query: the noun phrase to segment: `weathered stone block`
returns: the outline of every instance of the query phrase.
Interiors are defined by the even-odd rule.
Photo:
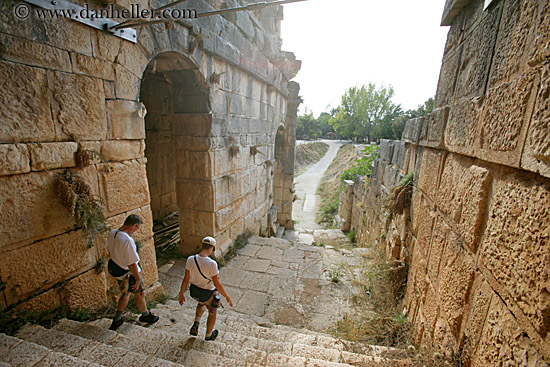
[[[538,173],[546,177],[550,177],[550,66],[547,65],[542,71],[541,87],[536,98],[535,108],[527,136],[521,163],[522,168]]]
[[[42,172],[19,175],[0,177],[0,220],[0,248],[23,241],[29,242],[63,233],[74,226],[74,219],[68,209],[61,204],[61,200],[56,192],[54,182],[56,172]],[[51,218],[57,218],[53,222]]]
[[[56,282],[65,278],[75,271],[95,265],[95,248],[86,248],[86,233],[82,230],[71,232],[42,241],[30,246],[22,247],[2,254],[3,260],[0,264],[0,276],[6,283],[6,296],[9,304],[13,303],[35,291],[43,288],[52,286]]]
[[[101,182],[101,186],[106,205],[106,214],[110,216],[124,212],[134,208],[138,208],[149,203],[150,200],[145,167],[145,162],[141,160],[135,161],[128,161],[124,163],[113,163],[106,165],[105,170],[100,173]]]
[[[122,161],[132,159],[142,158],[144,155],[144,144],[142,141],[120,140],[106,140],[101,143],[101,154],[103,159],[111,161]]]
[[[393,154],[395,142],[394,140],[381,139],[380,143],[380,147],[378,153],[378,159],[389,163],[392,161]]]
[[[522,144],[524,140],[529,119],[532,113],[536,93],[534,89],[539,87],[534,73],[524,75],[511,83],[505,83],[488,91],[482,108],[480,121],[481,135],[481,159],[515,167],[519,167],[520,163]]]
[[[69,310],[73,311],[79,307],[82,309],[90,308],[91,309],[99,309],[107,304],[106,283],[106,275],[105,271],[98,272],[94,269],[92,269],[70,280],[64,288],[63,295],[64,304],[68,306]]]
[[[455,99],[466,97],[472,98],[482,96],[485,91],[499,27],[498,26],[501,16],[501,12],[502,6],[497,6],[484,13],[479,22],[468,29],[462,48],[460,61],[454,94]]]
[[[458,236],[449,237],[444,251],[439,284],[439,297],[441,310],[455,338],[458,338],[461,325],[464,315],[464,309],[467,303],[473,282],[476,269],[475,261],[470,256],[464,249]]]
[[[419,189],[430,198],[435,198],[437,190],[441,168],[441,164],[444,153],[440,151],[431,149],[424,149],[421,159],[415,171],[415,180]]]
[[[26,144],[0,144],[0,176],[7,175],[11,175],[30,172],[29,152]]]
[[[412,218],[412,229],[417,238],[416,247],[424,256],[428,255],[432,237],[432,232],[435,221],[436,212],[430,206],[426,199],[422,197],[418,190],[414,190],[413,197],[411,214]]]
[[[123,41],[121,38],[115,37],[103,31],[92,29],[90,29],[91,33],[91,37],[93,52],[93,56],[97,58],[111,62],[114,62],[119,52],[122,43],[128,41]],[[140,40],[143,33],[148,31],[146,27],[140,29]]]
[[[503,361],[514,361],[517,365],[532,366],[543,366],[547,365],[544,358],[536,350],[531,339],[527,336],[522,328],[518,325],[516,317],[510,313],[506,306],[502,301],[500,297],[493,297],[485,323],[477,352],[473,357],[471,363],[472,367],[492,366],[502,364]]]
[[[145,139],[145,125],[144,118],[139,116],[139,112],[142,107],[139,103],[133,101],[119,100],[106,100],[107,112],[111,127],[111,131],[109,137],[113,139]]]
[[[538,331],[543,338],[550,330],[550,300],[548,262],[550,254],[548,239],[550,226],[550,183],[542,182],[531,176],[507,175],[495,183],[485,233],[482,244],[481,261],[491,272],[496,279],[507,291],[515,301],[517,305]]]
[[[140,257],[140,265],[146,288],[158,281],[158,272],[156,262],[156,257],[154,243],[153,239],[149,239],[148,241],[144,242],[139,250],[138,254]]]
[[[548,47],[550,43],[550,8],[545,3],[538,3],[539,8],[538,11],[538,18],[536,22],[530,23],[535,30],[535,38],[533,42],[530,46],[529,65],[532,66],[538,65],[547,61],[550,56],[550,48]],[[526,18],[537,10],[526,7],[532,4],[534,5],[538,2],[527,2],[529,5],[525,6],[527,9],[522,9],[522,15],[527,14]],[[532,20],[529,19],[525,21],[527,23]]]
[[[481,333],[483,329],[485,320],[491,304],[494,293],[488,283],[482,280],[478,281],[475,281],[472,291],[472,301],[469,315],[464,328],[465,344],[462,358],[466,360],[471,360],[471,358],[475,353],[480,342]]]
[[[420,136],[420,145],[426,146],[434,148],[444,148],[444,134],[449,114],[449,108],[443,108],[434,111],[429,115],[425,119],[423,124],[422,129]]]
[[[467,158],[463,158],[457,155],[450,154],[445,161],[437,196],[437,204],[438,208],[461,234],[468,248],[475,253],[477,250],[477,246],[485,220],[485,215],[489,198],[489,192],[491,188],[492,178],[490,172],[486,169],[472,164],[472,160]]]
[[[214,187],[212,183],[208,181],[200,181],[178,180],[176,184],[178,204],[178,207],[182,209],[191,209],[203,211],[214,211],[214,196],[213,189]]]
[[[16,310],[20,312],[24,311],[31,312],[50,311],[56,307],[60,306],[62,304],[61,300],[60,289],[58,288],[53,288],[27,301],[16,306]]]
[[[100,78],[105,80],[114,81],[115,77],[114,70],[112,63],[98,58],[91,57],[84,55],[76,53],[70,53],[70,59],[72,64],[73,70],[75,74],[81,74],[86,75],[92,77]]]
[[[438,83],[434,105],[434,108],[439,108],[449,106],[454,96],[454,92],[461,53],[462,46],[458,46],[457,49],[445,56],[443,60]]]
[[[455,105],[450,108],[448,122],[445,131],[445,144],[448,150],[454,152],[472,156],[480,144],[480,109],[477,100],[468,100]]]
[[[451,228],[446,224],[442,217],[437,216],[433,228],[431,244],[429,247],[429,253],[427,267],[427,272],[433,285],[437,286],[439,278],[441,261],[443,256],[446,245],[449,240],[452,241],[456,235],[451,232]]]
[[[35,141],[53,141],[55,137],[55,131],[50,108],[51,101],[48,93],[44,93],[48,88],[48,82],[46,72],[42,69],[1,61],[0,66],[0,89],[4,92],[0,93],[0,102],[3,107],[0,111],[0,142],[5,143]],[[26,81],[24,85],[20,85],[22,80]]]
[[[107,130],[105,110],[105,97],[103,87],[103,80],[80,75],[69,74],[58,72],[48,72],[48,76],[50,87],[52,91],[53,104],[52,111],[56,125],[56,130],[58,138],[75,140],[100,140],[106,137]]]
[[[425,302],[424,300],[423,304],[422,309],[425,320],[425,326],[426,334],[431,335],[435,327],[436,322],[438,318],[439,313],[438,300],[436,296],[435,290],[430,286],[427,287]],[[431,337],[426,338],[422,338],[424,343],[431,343]]]
[[[13,37],[5,34],[0,34],[0,53],[4,60],[19,63],[63,71],[67,72],[71,72],[71,63],[68,52],[41,43]]]
[[[127,70],[131,72],[136,77],[141,79],[145,69],[148,64],[148,58],[142,51],[139,47],[136,47],[133,43],[127,42],[123,42],[116,58],[116,62],[121,65]]]
[[[139,97],[140,83],[141,80],[121,65],[116,63],[115,68],[115,90],[116,98],[134,101],[137,101]]]
[[[420,139],[420,134],[426,119],[425,117],[419,117],[408,120],[406,123],[405,128],[402,134],[402,140],[408,143],[414,144],[418,144]]]
[[[208,114],[174,114],[170,116],[172,120],[175,135],[180,136],[206,137],[210,137],[212,126],[212,115]]]
[[[64,142],[62,143],[48,143],[30,144],[28,145],[32,162],[32,170],[36,171],[69,167],[73,167],[76,165],[75,160],[75,154],[78,149],[78,144],[73,142]]]
[[[179,151],[176,154],[177,170],[176,177],[180,179],[206,179],[212,177],[212,169],[211,154],[208,152],[201,152]]]

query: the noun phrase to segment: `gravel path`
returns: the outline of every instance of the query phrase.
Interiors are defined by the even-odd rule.
[[[329,149],[325,155],[314,165],[301,175],[295,178],[295,187],[298,200],[293,203],[293,219],[297,222],[295,226],[298,229],[305,229],[309,230],[322,229],[323,227],[316,223],[315,219],[319,207],[320,199],[316,192],[322,178],[325,172],[335,157],[339,149],[346,142],[330,140],[321,140],[329,145]]]

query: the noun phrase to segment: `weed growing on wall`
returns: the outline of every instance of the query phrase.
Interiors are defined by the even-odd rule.
[[[414,173],[410,172],[393,188],[387,205],[388,210],[393,214],[403,214],[404,210],[410,206],[412,198],[413,185]]]
[[[356,159],[354,165],[349,169],[345,170],[340,179],[341,179],[342,184],[344,180],[355,180],[355,176],[365,176],[373,174],[374,162],[378,155],[379,145],[367,145],[363,151],[363,155],[360,159]]]
[[[93,195],[91,188],[80,175],[67,170],[64,174],[58,174],[56,178],[56,191],[63,203],[71,212],[78,226],[84,228],[88,235],[88,247],[92,247],[95,236],[108,230],[104,213],[104,209],[100,199]]]

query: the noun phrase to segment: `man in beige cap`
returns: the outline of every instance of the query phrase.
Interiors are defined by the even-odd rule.
[[[218,334],[218,330],[214,330],[217,309],[220,304],[220,299],[219,294],[223,295],[226,299],[229,305],[233,306],[231,299],[227,294],[224,289],[218,278],[219,270],[216,262],[209,257],[215,249],[216,241],[214,238],[208,236],[202,239],[202,249],[199,254],[187,257],[185,276],[182,283],[179,295],[179,302],[181,306],[185,301],[184,293],[189,283],[191,283],[190,290],[191,297],[198,301],[195,320],[190,330],[190,334],[194,336],[198,335],[198,329],[200,320],[205,310],[209,310],[207,322],[206,335],[205,340],[215,340]]]

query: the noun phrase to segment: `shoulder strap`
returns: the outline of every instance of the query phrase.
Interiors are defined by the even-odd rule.
[[[202,273],[202,272],[198,264],[197,258],[196,260],[197,255],[194,255],[194,258],[197,268],[202,276],[210,282],[212,280],[208,278]]]

